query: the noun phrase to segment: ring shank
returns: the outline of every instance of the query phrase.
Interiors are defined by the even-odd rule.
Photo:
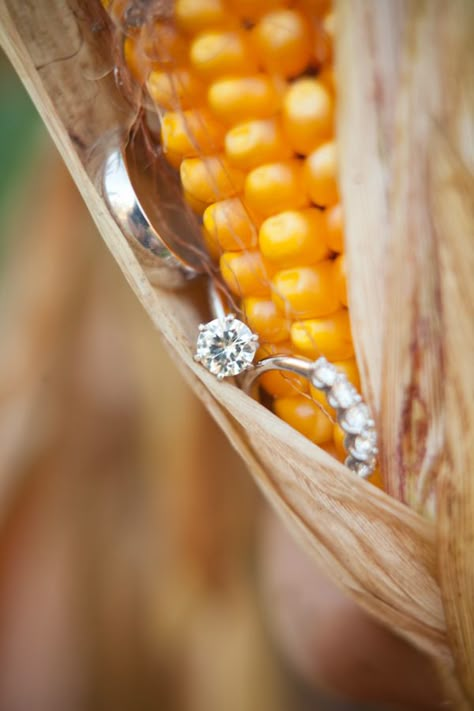
[[[307,379],[311,376],[313,368],[313,362],[304,358],[285,355],[278,355],[262,359],[242,374],[240,380],[240,384],[244,392],[248,394],[252,393],[259,377],[265,373],[276,370],[283,371],[301,376]]]

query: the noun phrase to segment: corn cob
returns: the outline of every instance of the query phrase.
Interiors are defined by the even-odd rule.
[[[332,38],[333,16],[328,3],[321,0],[241,2],[234,0],[175,0],[170,18],[153,17],[123,40],[124,61],[137,82],[145,87],[160,117],[160,144],[169,163],[179,171],[184,198],[202,221],[203,237],[230,293],[238,300],[244,318],[260,340],[259,357],[279,352],[299,354],[313,358],[323,355],[343,369],[356,388],[360,386],[351,335],[346,286],[342,209],[337,184],[337,146],[334,134],[335,91],[332,62]],[[261,386],[273,399],[274,413],[339,459],[344,459],[343,434],[326,402],[299,377],[270,372],[261,378]],[[123,13],[123,2],[116,5],[116,13]],[[378,473],[371,480],[379,483]]]

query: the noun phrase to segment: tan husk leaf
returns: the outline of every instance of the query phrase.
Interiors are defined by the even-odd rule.
[[[363,2],[340,3],[339,79],[341,83],[339,136],[344,204],[348,217],[346,235],[352,270],[360,276],[351,282],[351,311],[357,350],[369,396],[378,412],[383,448],[383,471],[389,492],[432,517],[438,508],[438,548],[440,581],[458,673],[471,700],[474,696],[474,617],[474,548],[473,414],[472,325],[474,290],[472,285],[474,220],[472,205],[474,189],[474,142],[472,128],[474,112],[474,64],[471,57],[474,5],[462,0],[446,4],[436,2],[402,3],[378,2],[376,14]],[[364,319],[377,322],[366,328],[360,327]],[[368,97],[376,110],[367,112]]]
[[[438,48],[449,46],[444,38],[447,16],[459,14],[460,2],[451,4],[449,10],[443,12],[437,3],[413,5],[406,27],[399,86],[395,96],[395,144],[392,159],[390,202],[391,219],[386,264],[385,318],[387,326],[384,333],[382,377],[384,384],[381,407],[381,426],[384,443],[384,472],[389,492],[423,512],[434,514],[434,488],[440,464],[443,444],[443,322],[440,289],[439,239],[432,216],[430,170],[436,162],[432,137],[439,129],[447,96],[443,92],[443,82],[446,78],[445,58]]]
[[[349,293],[351,309],[351,321],[358,363],[365,395],[375,413],[379,413],[382,390],[382,365],[384,282],[384,270],[387,246],[390,237],[389,220],[390,161],[393,145],[393,100],[399,80],[402,29],[406,20],[406,5],[402,2],[381,2],[374,4],[356,0],[352,2],[340,2],[338,6],[337,26],[339,39],[337,56],[338,96],[338,124],[337,129],[339,149],[340,179],[345,215],[345,241],[351,274],[358,276],[349,280]]]
[[[434,525],[384,493],[350,475],[344,467],[229,383],[218,383],[192,360],[193,341],[203,310],[197,293],[166,293],[153,286],[152,273],[141,250],[128,243],[112,219],[101,196],[97,173],[109,133],[122,129],[131,120],[130,111],[116,90],[109,66],[100,63],[98,46],[107,47],[108,39],[103,25],[89,22],[78,2],[66,4],[61,0],[0,0],[0,36],[3,46],[28,89],[59,148],[105,240],[134,291],[180,363],[190,383],[240,452],[265,495],[326,572],[376,617],[450,666],[452,662],[437,576]],[[362,155],[353,148],[354,183],[370,180],[370,189],[365,195],[366,215],[356,214],[357,198],[351,200],[352,187],[346,177],[346,157],[343,152],[342,175],[344,198],[347,202],[351,289],[355,339],[368,399],[378,408],[381,398],[382,358],[382,300],[384,285],[381,268],[387,224],[387,151],[381,150],[374,165],[369,162],[355,171]],[[379,89],[395,82],[401,24],[399,3],[356,3],[342,3],[346,19],[340,25],[340,47],[356,47],[351,61],[363,76],[364,66],[376,66]],[[378,99],[370,93],[356,107],[354,91],[340,108],[339,127],[345,152],[351,130],[373,127],[378,132],[370,139],[378,146],[382,139],[388,144],[391,130],[389,105],[385,102],[380,115]],[[365,239],[365,261],[357,260],[352,241]],[[366,45],[361,27],[367,21],[377,42]],[[370,235],[379,233],[381,244],[370,253]],[[393,36],[390,53],[383,37]]]
[[[450,78],[462,76],[462,80],[442,83],[444,113],[442,127],[438,123],[433,132],[430,164],[431,202],[433,221],[438,239],[443,311],[445,448],[437,486],[437,521],[439,569],[443,601],[448,623],[449,637],[457,664],[457,673],[463,682],[470,699],[474,700],[474,624],[473,615],[474,587],[474,412],[474,372],[471,361],[474,350],[473,312],[474,298],[474,145],[473,126],[474,104],[474,63],[472,59],[472,29],[474,25],[474,4],[460,1],[456,6],[465,23],[455,22],[460,18],[451,11],[443,18],[447,62],[451,64]]]
[[[474,181],[444,136],[438,138],[440,153],[433,181],[443,199],[434,204],[434,219],[444,237],[440,243],[440,257],[443,274],[441,282],[446,326],[445,331],[446,358],[444,363],[446,436],[444,456],[437,487],[438,511],[437,525],[440,580],[444,605],[449,627],[449,636],[458,666],[458,672],[472,700],[474,696],[474,629],[472,608],[474,597],[474,420],[472,406],[474,399],[474,373],[472,365],[474,342],[472,322],[474,253],[473,249],[474,221],[473,201]]]

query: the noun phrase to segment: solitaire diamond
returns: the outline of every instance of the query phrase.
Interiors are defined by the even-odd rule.
[[[249,327],[231,314],[223,318],[215,319],[206,324],[201,325],[197,343],[195,359],[203,365],[207,370],[221,379],[232,376],[236,376],[250,367],[252,363],[259,344],[257,336],[253,334]]]

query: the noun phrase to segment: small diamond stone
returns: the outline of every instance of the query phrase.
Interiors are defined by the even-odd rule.
[[[361,402],[351,406],[340,415],[339,419],[339,423],[346,432],[353,434],[360,434],[368,424],[370,419],[370,412],[368,407],[365,403]]]
[[[258,340],[248,326],[230,314],[228,317],[215,319],[201,326],[197,342],[195,359],[201,363],[206,369],[221,379],[226,377],[235,376],[246,370],[252,364],[258,345]]]
[[[347,408],[359,401],[359,397],[356,390],[343,374],[339,374],[327,395],[328,403],[335,408]]]
[[[357,460],[352,457],[348,457],[345,462],[346,466],[354,472],[358,476],[364,479],[368,477],[373,473],[375,466],[375,460],[373,459],[368,462],[362,462]]]
[[[324,389],[332,386],[335,382],[338,375],[337,368],[322,357],[316,361],[311,379],[314,386],[319,389]]]
[[[375,430],[372,428],[368,428],[359,434],[351,438],[351,442],[348,448],[351,455],[358,460],[366,462],[372,459],[376,452],[377,436]]]

